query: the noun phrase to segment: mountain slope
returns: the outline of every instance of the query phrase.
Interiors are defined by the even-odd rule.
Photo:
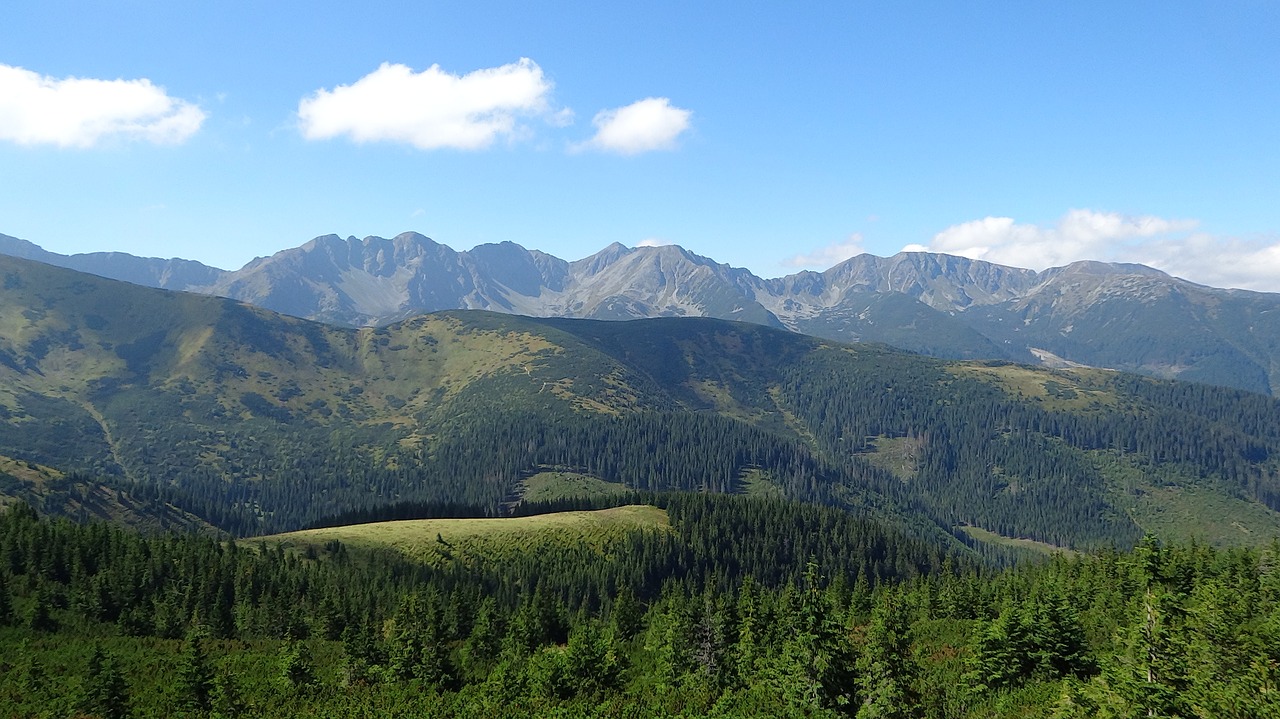
[[[862,254],[821,273],[808,272],[767,280],[673,246],[629,248],[617,244],[572,263],[509,242],[482,245],[461,253],[413,232],[390,239],[324,236],[229,272],[186,261],[137,258],[117,253],[61,256],[14,238],[0,236],[0,252],[144,285],[230,297],[293,316],[352,326],[383,326],[421,313],[450,309],[483,309],[530,316],[621,320],[668,316],[703,316],[751,322],[845,342],[878,342],[939,357],[1005,359],[1059,366],[1088,365],[1205,382],[1271,394],[1280,378],[1280,295],[1210,288],[1181,280],[1144,266],[1086,262],[1039,272],[932,253],[902,253],[886,259]]]
[[[0,234],[0,254],[9,255],[145,286],[179,290],[186,290],[213,285],[227,272],[195,261],[179,259],[142,258],[119,252],[96,252],[68,256],[50,252],[28,241]]]
[[[1011,346],[1037,347],[1078,363],[1242,388],[1270,394],[1280,379],[1280,297],[1261,293],[1219,290],[1176,279],[1140,266],[1113,267],[1096,263],[1078,263],[1044,273],[1044,280],[1015,300],[973,309],[961,316],[976,329]]]
[[[1143,528],[1211,536],[1217,541],[1255,541],[1280,530],[1280,406],[1261,395],[1086,369],[1053,371],[997,362],[947,362],[870,344],[844,345],[757,325],[702,318],[664,318],[626,322],[533,318],[474,311],[434,312],[385,327],[356,329],[322,325],[223,299],[144,288],[14,258],[0,257],[0,456],[61,472],[76,471],[140,491],[225,529],[247,533],[296,528],[324,516],[396,501],[451,501],[497,507],[518,497],[524,478],[554,468],[642,490],[768,491],[879,516],[938,536],[962,524],[1069,547],[1131,542]],[[1215,510],[1188,523],[1167,518],[1206,497]]]

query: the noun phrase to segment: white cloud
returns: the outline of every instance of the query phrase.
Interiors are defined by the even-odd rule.
[[[922,249],[1040,270],[1083,259],[1116,260],[1142,244],[1157,239],[1183,235],[1198,225],[1195,221],[1171,220],[1150,216],[1133,216],[1077,208],[1070,211],[1052,227],[1017,223],[1010,217],[989,217],[949,227],[936,235],[928,246]]]
[[[357,142],[384,141],[406,143],[423,150],[447,148],[473,150],[488,148],[498,138],[518,139],[524,131],[517,121],[522,116],[546,115],[552,124],[571,122],[572,113],[552,112],[548,101],[553,85],[536,63],[525,57],[517,62],[455,76],[434,65],[419,73],[404,65],[383,63],[379,68],[350,85],[342,85],[331,90],[321,89],[300,101],[298,113],[304,138],[315,140],[346,136]]]
[[[592,149],[628,155],[674,148],[677,138],[690,127],[691,111],[672,106],[668,98],[647,98],[623,107],[601,111],[592,119],[597,132],[590,140],[578,145],[574,149]]]
[[[657,247],[666,246],[672,244],[671,242],[655,237],[649,237],[638,242],[635,247],[639,248],[644,247]]]
[[[938,233],[928,245],[908,245],[903,251],[927,251],[944,253],[1039,270],[1083,260],[1140,263],[1201,284],[1275,292],[1280,290],[1280,238],[1272,237],[1245,239],[1220,237],[1196,230],[1198,222],[1077,209],[1067,213],[1052,227],[1018,223],[1007,217],[991,217],[955,225]]]
[[[206,118],[206,113],[193,103],[171,97],[148,79],[108,80],[81,78],[55,79],[18,67],[0,65],[0,139],[23,145],[50,145],[87,148],[113,137],[162,144],[182,143],[196,133]]]
[[[782,266],[800,268],[815,268],[826,269],[857,255],[864,253],[863,236],[859,233],[854,233],[845,240],[818,249],[806,254],[797,254],[782,261]]]
[[[1174,275],[1207,285],[1280,293],[1280,237],[1246,239],[1217,237],[1206,233],[1193,233],[1185,237],[1164,239],[1135,248],[1120,259],[1153,266]]]

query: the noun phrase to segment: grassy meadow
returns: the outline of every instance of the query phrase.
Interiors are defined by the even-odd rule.
[[[563,512],[526,517],[500,518],[404,520],[298,531],[265,537],[264,541],[281,543],[287,548],[320,548],[335,540],[354,549],[392,549],[414,560],[435,566],[456,560],[464,562],[499,559],[552,546],[583,546],[605,551],[610,545],[636,530],[671,531],[666,510],[644,505],[629,505],[604,510]]]

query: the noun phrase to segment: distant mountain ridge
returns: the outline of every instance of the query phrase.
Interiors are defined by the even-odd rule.
[[[392,238],[323,236],[228,272],[184,259],[140,258],[118,252],[61,256],[22,240],[0,235],[0,252],[147,286],[223,296],[302,318],[351,326],[382,326],[420,313],[451,309],[482,309],[529,316],[619,320],[669,316],[702,316],[751,322],[835,340],[878,342],[939,357],[1008,359],[1022,362],[1080,364],[1225,385],[1270,394],[1280,380],[1280,294],[1210,288],[1173,277],[1144,265],[1084,261],[1039,272],[943,254],[912,252],[885,258],[863,254],[819,273],[808,271],[768,280],[674,246],[629,248],[615,243],[584,259],[568,261],[506,241],[458,251],[411,231]]]

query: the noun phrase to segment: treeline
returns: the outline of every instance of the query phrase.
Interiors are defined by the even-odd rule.
[[[103,523],[80,525],[64,520],[42,520],[30,507],[20,504],[0,515],[0,570],[17,579],[31,611],[54,622],[63,614],[79,622],[115,624],[122,634],[173,638],[192,622],[204,624],[215,638],[335,636],[355,622],[384,620],[408,586],[430,584],[449,596],[460,612],[483,594],[513,607],[535,587],[571,612],[595,611],[623,589],[642,599],[656,598],[664,584],[675,581],[691,592],[732,587],[749,574],[768,587],[795,580],[810,560],[829,575],[857,578],[869,586],[931,573],[948,561],[967,567],[976,563],[966,554],[911,538],[906,533],[832,509],[782,500],[762,500],[720,495],[650,496],[669,513],[670,530],[634,530],[604,554],[587,547],[550,547],[485,564],[461,561],[433,567],[412,564],[391,551],[363,552],[356,562],[339,542],[301,554],[272,545],[223,541],[197,534],[142,535]],[[303,617],[326,617],[321,626],[306,622]]]
[[[482,515],[496,516],[515,496],[519,481],[541,466],[565,466],[643,492],[694,491],[728,493],[739,491],[744,472],[751,468],[766,470],[775,484],[794,499],[850,508],[877,509],[882,516],[905,515],[914,504],[896,478],[855,456],[833,462],[799,441],[715,414],[641,412],[608,418],[572,412],[552,417],[539,413],[510,410],[481,418],[457,418],[432,447],[410,456],[389,454],[395,462],[371,462],[366,453],[348,450],[294,457],[283,467],[265,464],[259,480],[228,482],[221,473],[196,467],[182,473],[171,487],[132,490],[161,497],[239,537],[291,530],[342,517],[379,517],[388,504],[404,507],[407,516],[424,507],[454,506],[480,509]]]
[[[326,548],[319,558],[191,536],[140,537],[111,527],[42,520],[21,506],[0,514],[0,703],[14,716],[336,716],[577,716],[1140,717],[1262,717],[1280,712],[1280,545],[1264,551],[1142,542],[1135,552],[1085,555],[994,573],[951,557],[895,570],[889,536],[867,537],[818,508],[721,498],[679,497],[667,505],[675,527],[696,527],[704,543],[722,542],[718,557],[741,557],[739,568],[703,563],[640,587],[619,586],[589,602],[587,585],[560,584],[573,573],[594,574],[584,555],[562,556],[568,573],[503,591],[375,555],[354,556],[340,544]],[[798,522],[804,537],[780,528]]]
[[[179,378],[159,388],[112,379],[95,384],[91,399],[107,421],[115,447],[106,453],[100,424],[70,401],[20,395],[30,421],[0,423],[6,455],[57,468],[76,467],[137,499],[186,511],[230,534],[242,537],[301,528],[337,516],[372,516],[387,506],[468,505],[494,516],[517,498],[520,480],[550,465],[595,476],[637,491],[739,492],[745,474],[757,470],[788,497],[883,517],[910,517],[919,536],[939,536],[960,523],[1073,548],[1130,547],[1142,534],[1127,510],[1154,487],[1191,485],[1280,510],[1280,407],[1274,399],[1228,389],[1109,373],[1045,373],[1004,363],[964,366],[869,345],[844,347],[715,321],[616,324],[541,322],[568,350],[469,381],[455,395],[436,387],[425,401],[388,400],[354,379],[332,397],[301,404],[297,379],[279,369],[260,392],[221,398],[201,378]],[[77,514],[76,483],[45,481],[39,493],[27,482],[0,476],[0,492],[27,498],[43,511]],[[911,444],[912,456],[892,473],[874,448],[899,439]],[[523,327],[527,320],[476,316],[477,328]],[[248,369],[213,363],[211,377],[248,377]],[[264,347],[283,350],[283,340],[262,328]],[[572,377],[573,393],[550,390]]]
[[[1134,545],[1142,531],[1116,503],[1120,494],[1104,463],[1154,484],[1204,482],[1224,492],[1280,509],[1280,408],[1273,399],[1236,391],[1115,374],[1078,380],[1083,390],[1059,389],[1057,394],[1083,401],[1070,405],[1019,397],[988,382],[948,370],[942,362],[862,347],[815,351],[787,368],[774,400],[798,422],[793,433],[711,413],[639,411],[604,417],[546,407],[534,410],[512,405],[483,416],[458,416],[427,446],[412,455],[388,448],[385,462],[371,462],[364,452],[335,451],[318,460],[293,458],[285,467],[266,467],[259,482],[227,483],[220,474],[191,472],[179,479],[179,488],[206,508],[234,507],[243,514],[220,525],[238,535],[292,529],[342,511],[366,511],[388,501],[475,504],[496,515],[514,497],[519,480],[543,466],[564,467],[643,491],[735,492],[747,470],[760,470],[790,498],[885,516],[915,516],[921,537],[964,522],[1002,534],[1080,548]],[[905,482],[868,460],[877,438],[908,438],[920,448]]]
[[[1132,546],[1142,531],[1112,504],[1109,485],[1098,463],[1105,456],[1156,482],[1205,482],[1280,510],[1280,473],[1275,472],[1280,452],[1280,406],[1274,399],[1241,391],[1113,373],[1089,377],[1070,375],[1049,397],[1019,395],[932,360],[861,348],[855,353],[837,349],[817,351],[787,371],[782,393],[790,410],[802,418],[823,451],[833,458],[870,450],[877,437],[910,438],[919,445],[911,484],[924,494],[924,505],[949,522],[974,524],[1007,536],[1026,536],[1059,545],[1079,547]],[[1083,393],[1065,386],[1066,381],[1081,386]]]

